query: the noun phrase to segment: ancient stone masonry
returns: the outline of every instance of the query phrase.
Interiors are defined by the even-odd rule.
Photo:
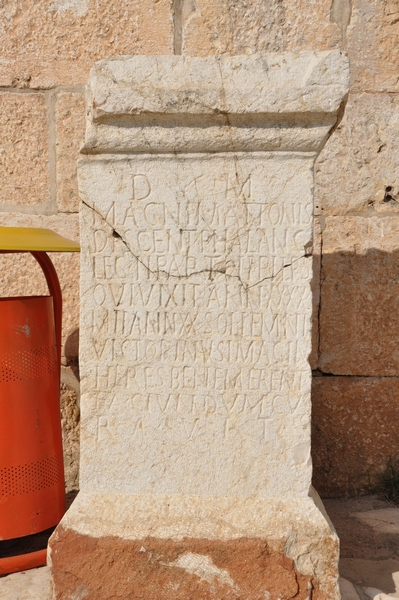
[[[99,61],[92,70],[88,93],[89,112],[84,155],[79,164],[79,191],[81,199],[81,331],[82,419],[80,494],[51,540],[51,559],[57,599],[79,589],[87,600],[134,595],[139,588],[143,598],[292,598],[337,600],[338,539],[310,494],[310,385],[312,242],[314,160],[332,128],[348,85],[348,62],[338,51],[223,58],[137,57]],[[129,565],[114,578],[103,560],[116,564],[127,551]],[[81,568],[82,561],[90,565],[90,571]]]
[[[79,208],[76,168],[79,149],[84,140],[85,118],[85,84],[94,61],[115,54],[152,54],[173,52],[173,20],[170,0],[17,0],[5,0],[0,3],[0,130],[1,134],[0,153],[0,220],[2,225],[47,227],[78,240],[79,236],[78,212]],[[63,294],[62,382],[61,399],[64,409],[72,408],[72,401],[79,386],[78,353],[79,325],[79,260],[77,256],[59,256],[55,260]],[[40,268],[30,256],[3,255],[0,259],[0,287],[2,295],[44,294],[47,290]],[[66,488],[77,487],[78,439],[78,407],[74,400],[73,444],[69,427],[63,425],[65,446]]]
[[[305,257],[312,223],[311,195],[301,207],[301,183],[310,179],[310,167],[301,172],[303,158],[283,157],[270,185],[265,166],[274,161],[268,156],[197,156],[135,157],[134,161],[124,159],[108,162],[107,185],[102,179],[104,163],[96,161],[81,167],[83,192],[90,186],[82,218],[83,229],[95,232],[89,249],[90,271],[94,265],[95,280],[85,270],[87,290],[82,294],[86,336],[82,339],[83,351],[89,359],[84,386],[97,391],[96,408],[100,417],[88,423],[99,458],[105,477],[110,459],[119,462],[120,447],[104,450],[95,438],[126,438],[128,454],[134,457],[137,444],[147,446],[151,455],[152,473],[147,473],[149,457],[142,455],[132,467],[132,478],[122,472],[120,485],[130,493],[150,492],[179,493],[183,484],[188,494],[196,494],[199,474],[207,490],[225,494],[232,484],[237,494],[264,484],[262,473],[267,465],[273,465],[274,492],[284,493],[289,486],[279,464],[285,441],[279,437],[273,415],[276,410],[286,415],[286,426],[294,433],[297,421],[307,417],[308,405],[300,400],[307,395],[309,383],[308,355],[300,347],[309,330],[307,309],[310,303],[311,260]],[[195,454],[168,467],[169,475],[165,480],[162,446],[177,439]],[[293,460],[287,478],[300,488],[305,484]],[[231,478],[239,460],[249,474],[239,482]],[[206,449],[218,462],[198,459]],[[302,457],[302,434],[298,435],[296,452]],[[87,206],[95,196],[94,212]],[[221,439],[226,450],[220,457]],[[121,191],[110,197],[108,189]],[[267,188],[269,203],[263,201]],[[289,170],[292,182],[285,182]],[[214,481],[215,467],[220,475]],[[86,477],[93,478],[90,467]],[[242,457],[235,454],[238,446]]]
[[[2,224],[49,227],[77,238],[79,205],[76,164],[85,129],[85,85],[93,62],[110,56],[137,55],[229,56],[273,52],[326,51],[338,48],[347,52],[351,66],[350,91],[341,120],[316,161],[314,194],[316,222],[313,269],[314,313],[311,365],[317,375],[328,375],[323,383],[314,379],[313,402],[317,413],[335,417],[334,426],[330,418],[314,420],[313,450],[315,483],[323,495],[359,494],[368,482],[370,473],[380,472],[397,447],[375,430],[366,455],[348,451],[353,441],[352,426],[356,426],[359,438],[369,438],[370,420],[358,420],[355,411],[351,411],[351,423],[341,419],[341,411],[329,412],[341,397],[334,387],[347,388],[342,398],[351,397],[352,374],[365,379],[359,383],[363,398],[379,415],[380,424],[389,420],[377,398],[384,397],[389,404],[388,413],[396,410],[396,391],[399,363],[394,356],[399,329],[395,272],[396,238],[383,232],[397,229],[399,201],[398,101],[399,7],[397,0],[129,0],[4,0],[0,4],[0,83],[1,87],[0,208]],[[125,151],[132,145],[131,135],[145,134],[140,147],[156,149],[156,141],[170,136],[176,150],[186,151],[185,135],[194,128],[173,127],[173,115],[162,110],[152,117],[152,126],[140,130],[138,114],[135,127],[116,127],[116,119],[125,120],[122,107],[120,113],[96,118],[94,140],[86,139],[87,149],[94,143],[93,152]],[[56,258],[64,297],[63,348],[64,384],[78,369],[79,262],[77,256]],[[284,124],[270,142],[277,129],[264,126],[274,110],[258,119],[246,120],[246,128],[240,127],[243,115],[232,111],[228,117],[238,128],[229,128],[230,150],[279,150]],[[3,294],[43,293],[41,273],[23,257],[1,257],[0,284]],[[191,151],[221,151],[225,117],[196,112],[197,133],[189,141]],[[304,149],[301,128],[290,128],[290,149]],[[379,273],[390,273],[386,285],[365,283],[375,277],[377,261]],[[376,376],[379,393],[372,393],[367,378]],[[353,333],[335,336],[337,323],[341,332],[344,323]],[[30,273],[29,284],[14,274],[25,270]],[[352,464],[351,475],[343,468],[348,460]],[[346,457],[339,458],[344,445]],[[205,129],[210,134],[204,142]],[[73,376],[74,386],[80,382]],[[101,131],[107,132],[103,141]]]

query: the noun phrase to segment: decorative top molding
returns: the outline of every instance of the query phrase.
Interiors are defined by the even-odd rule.
[[[306,52],[223,57],[150,56],[120,57],[97,62],[91,71],[88,88],[88,104],[89,112],[85,151],[90,152],[124,152],[264,150],[288,150],[317,151],[335,120],[340,105],[349,88],[349,66],[347,57],[336,50],[325,52]]]

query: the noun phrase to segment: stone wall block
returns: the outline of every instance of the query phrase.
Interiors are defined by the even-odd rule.
[[[116,592],[126,598],[139,592],[146,598],[306,598],[311,588],[318,600],[339,598],[337,540],[316,498],[310,495],[311,470],[310,449],[310,370],[312,295],[313,164],[318,151],[336,120],[341,103],[348,90],[348,61],[335,51],[223,57],[126,57],[100,61],[92,68],[88,89],[86,144],[78,166],[82,243],[81,280],[81,338],[82,408],[80,493],[51,539],[50,550],[56,598],[73,594],[68,573],[73,573],[72,588],[84,590],[87,600],[105,598],[119,576],[104,568],[101,546],[108,561],[116,565],[121,551],[129,553],[137,567]],[[281,570],[250,557],[268,555],[278,547]],[[79,568],[73,554],[91,566],[90,573]]]
[[[256,52],[308,49],[325,50],[338,46],[341,36],[340,27],[330,20],[330,1],[310,2],[299,0],[284,3],[278,0],[262,2],[219,0],[184,0],[182,14],[183,52],[190,55],[249,54]]]
[[[331,128],[335,125],[342,98],[347,94],[349,82],[349,65],[346,57],[337,50],[327,52],[313,52],[227,57],[198,57],[160,56],[153,60],[155,67],[149,66],[148,57],[115,58],[98,62],[93,68],[88,88],[88,103],[90,108],[87,121],[85,152],[95,154],[118,152],[183,152],[262,151],[279,151],[317,152],[322,148]],[[320,116],[310,125],[312,111]],[[263,81],[262,88],[253,82]]]
[[[66,493],[79,488],[79,432],[80,416],[76,393],[62,382],[60,398],[63,440],[64,458],[65,480]]]
[[[341,497],[347,495],[355,495],[363,491],[368,484],[373,481],[373,475],[383,470],[391,456],[395,457],[399,449],[399,443],[396,424],[399,418],[399,378],[331,377],[315,377],[313,381],[312,397],[313,419],[312,435],[313,483],[323,497]]]
[[[319,2],[301,0],[261,2],[218,0],[184,0],[182,12],[182,52],[190,55],[249,54],[256,52],[311,49],[324,50],[336,47],[347,49],[351,61],[352,91],[389,92],[398,91],[397,68],[399,53],[399,9],[396,1],[362,0],[323,0]]]
[[[63,364],[76,365],[78,352],[79,304],[79,253],[51,253],[50,257],[54,264],[59,278],[63,297],[63,326],[62,359]],[[39,266],[30,254],[26,253],[19,254],[0,254],[0,286],[2,296],[37,295],[47,295],[48,291],[43,274]],[[79,227],[77,215],[70,216],[62,215],[53,216],[33,215],[21,215],[14,213],[0,213],[0,226],[32,227],[49,228],[66,237],[77,240],[79,236]]]
[[[0,210],[12,206],[23,206],[38,207],[40,211],[50,202],[49,157],[49,134],[46,99],[45,94],[39,93],[14,93],[0,92],[0,178],[2,183],[0,189]]]
[[[397,133],[399,128],[399,96],[395,94],[384,94],[356,93],[349,96],[342,121],[327,143],[317,160],[315,172],[315,199],[316,211],[328,215],[340,215],[360,213],[373,210],[383,213],[399,212],[399,142]]]
[[[366,90],[372,92],[393,92],[399,90],[399,86],[397,74],[397,67],[399,59],[399,6],[396,0],[354,0],[350,23],[347,29],[347,48],[351,63],[352,91]]]
[[[399,375],[399,355],[397,342],[399,334],[399,259],[399,217],[395,216],[374,217],[328,217],[323,235],[322,278],[320,323],[320,348],[319,367],[323,372],[340,375],[395,376]]]
[[[150,536],[143,540],[133,542],[111,537],[94,538],[66,529],[60,525],[52,537],[51,558],[55,588],[66,590],[57,598],[73,597],[78,582],[84,577],[85,585],[78,586],[88,600],[112,598],[150,598],[154,600],[184,600],[196,598],[203,600],[234,600],[238,598],[245,600],[260,598],[295,600],[306,600],[310,588],[315,600],[326,598],[314,578],[299,572],[293,561],[285,557],[283,543],[266,544],[263,540],[252,538],[233,540],[213,540],[185,538],[179,541],[154,539]],[[98,563],[107,566],[99,572],[93,573],[92,565]],[[59,575],[64,561],[68,563],[68,571]],[[124,556],[123,560],[114,560],[115,556]],[[324,540],[325,545],[329,545],[329,540]]]
[[[64,212],[78,212],[79,204],[77,184],[76,165],[79,153],[79,149],[83,142],[85,131],[85,101],[83,92],[69,92],[63,91],[58,94],[56,104],[56,171],[57,193],[57,206],[59,211]]]
[[[58,85],[73,85],[86,82],[92,63],[105,56],[131,54],[167,54],[172,52],[173,40],[171,5],[170,0],[135,0],[131,2],[121,2],[117,0],[41,0],[30,2],[26,0],[3,3],[0,9],[0,32],[2,39],[2,54],[0,64],[0,86],[48,88]]]

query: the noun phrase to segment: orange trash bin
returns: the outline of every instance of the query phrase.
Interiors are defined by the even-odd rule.
[[[50,296],[14,297],[0,298],[0,575],[35,567],[46,563],[46,547],[36,548],[38,540],[46,545],[47,538],[39,535],[58,525],[65,511],[65,492],[59,395],[60,383],[61,329],[62,305],[61,291],[55,270],[45,251],[58,250],[78,251],[80,246],[50,231],[25,228],[0,228],[0,252],[22,252],[27,246],[42,268],[49,287]]]

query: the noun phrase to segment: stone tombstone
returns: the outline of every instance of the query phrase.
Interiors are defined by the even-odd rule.
[[[310,367],[313,192],[313,164],[337,119],[338,110],[348,90],[348,62],[338,51],[202,58],[175,56],[117,58],[97,62],[89,80],[86,140],[78,171],[81,203],[81,371],[82,377],[81,492],[51,539],[50,551],[56,598],[130,598],[159,599],[338,600],[338,539],[311,488],[310,428]]]

